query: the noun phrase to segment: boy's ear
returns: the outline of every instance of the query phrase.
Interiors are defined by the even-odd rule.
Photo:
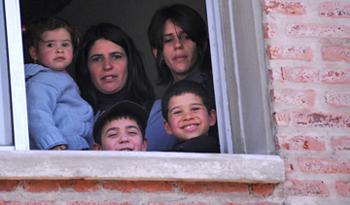
[[[166,120],[163,120],[163,124],[166,132],[168,135],[172,135],[173,133],[171,128],[169,124]]]
[[[210,126],[214,126],[216,122],[216,113],[215,109],[212,109],[209,116],[210,120],[209,124]]]
[[[143,141],[141,149],[141,151],[147,151],[148,145],[148,140],[146,137]]]
[[[92,147],[93,147],[93,150],[101,150],[101,146],[99,144],[95,143],[94,143]]]
[[[34,61],[38,60],[36,48],[34,46],[30,46],[29,51],[29,53],[31,57]]]

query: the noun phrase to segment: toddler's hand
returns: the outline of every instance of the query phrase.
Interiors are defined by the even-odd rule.
[[[67,149],[65,145],[58,145],[54,147],[49,150],[66,150]]]

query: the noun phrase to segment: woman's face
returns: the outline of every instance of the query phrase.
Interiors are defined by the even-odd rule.
[[[122,47],[108,40],[104,39],[98,39],[91,48],[88,55],[88,62],[87,62],[92,82],[96,89],[105,94],[112,94],[117,92],[124,88],[127,81],[128,75],[128,68],[127,70],[128,62],[127,55]]]
[[[161,54],[162,59],[166,64],[169,68],[176,82],[185,78],[195,71],[199,69],[199,60],[198,49],[196,43],[192,41],[189,37],[181,28],[176,25],[175,26],[171,20],[167,20],[164,27],[163,36],[163,51]]]

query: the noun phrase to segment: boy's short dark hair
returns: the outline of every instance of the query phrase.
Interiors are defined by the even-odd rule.
[[[199,83],[193,81],[187,80],[183,80],[175,83],[168,88],[165,92],[162,98],[162,104],[161,102],[162,112],[163,117],[167,122],[168,120],[169,102],[172,97],[177,96],[188,93],[191,93],[199,97],[202,101],[206,108],[208,112],[210,115],[210,111],[215,108],[214,107],[212,103],[212,100],[210,100],[205,88]]]
[[[93,130],[93,135],[95,143],[101,145],[101,139],[102,129],[107,123],[112,121],[114,120],[118,120],[124,118],[136,121],[141,131],[142,136],[142,140],[145,140],[145,129],[147,125],[148,116],[148,112],[141,106],[133,102],[129,101],[122,101],[118,103],[117,103],[111,107],[107,110],[100,114],[94,125]]]
[[[57,29],[62,28],[66,29],[70,34],[73,47],[73,52],[77,51],[80,39],[80,34],[76,31],[78,30],[73,29],[72,25],[65,20],[59,17],[53,16],[55,17],[42,17],[38,19],[31,21],[28,26],[25,36],[26,46],[28,50],[30,46],[34,46],[37,50],[38,48],[39,42],[42,41],[42,34],[47,31],[52,31]]]

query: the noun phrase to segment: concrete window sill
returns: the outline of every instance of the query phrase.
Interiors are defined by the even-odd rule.
[[[125,152],[103,151],[0,151],[0,179],[62,179],[83,178],[87,180],[97,179],[100,180],[152,180],[171,181],[180,180],[203,181],[216,181],[257,183],[277,183],[285,181],[285,173],[283,160],[279,156],[263,155],[227,154],[206,154],[184,153],[162,152]]]

